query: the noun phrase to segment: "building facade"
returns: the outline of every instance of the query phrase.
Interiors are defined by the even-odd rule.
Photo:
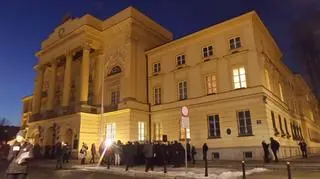
[[[317,153],[320,148],[319,103],[303,79],[298,75],[292,73],[281,60],[282,54],[272,37],[256,13],[251,12],[199,31],[176,40],[172,40],[172,34],[164,28],[133,8],[130,7],[103,21],[89,15],[78,18],[70,18],[57,27],[54,31],[41,45],[41,50],[35,54],[39,60],[35,68],[37,72],[34,94],[24,99],[24,113],[23,124],[27,126],[29,139],[42,146],[53,146],[58,140],[72,144],[75,154],[84,142],[97,144],[107,139],[113,141],[118,140],[127,141],[161,140],[165,134],[169,141],[190,139],[191,143],[200,151],[203,143],[208,143],[211,159],[225,159],[240,160],[244,158],[262,160],[261,142],[273,137],[281,143],[280,154],[282,158],[299,155],[298,140],[303,139],[308,143],[309,151]],[[185,131],[181,129],[181,106],[188,106],[190,113],[190,128]]]

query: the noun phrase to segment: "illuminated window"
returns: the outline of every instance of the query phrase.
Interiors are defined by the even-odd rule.
[[[220,137],[220,130],[219,115],[209,115],[208,118],[209,135],[209,137]]]
[[[267,89],[271,90],[270,82],[268,70],[265,69],[264,72],[265,77],[265,81]]]
[[[241,46],[241,42],[240,37],[237,37],[233,38],[229,40],[230,48],[232,50],[238,48],[242,47]]]
[[[238,123],[239,135],[252,135],[252,127],[250,111],[239,111],[238,113],[237,111]]]
[[[216,76],[211,74],[212,75],[208,75],[204,78],[206,78],[206,82],[207,94],[213,94],[217,93],[216,78]]]
[[[190,139],[190,129],[188,128],[187,127],[186,131],[185,130],[185,129],[181,127],[180,132],[180,140],[185,140],[185,131],[186,133],[187,131],[187,139]]]
[[[178,83],[178,90],[179,96],[179,100],[182,100],[187,99],[187,83],[186,81],[182,81]]]
[[[110,141],[116,141],[116,124],[114,123],[109,123],[107,124],[106,135],[106,139]]]
[[[283,93],[281,84],[279,82],[279,91],[281,100],[284,101]]]
[[[161,123],[157,122],[159,123],[154,123],[154,139],[157,141],[162,140],[161,135],[161,129],[162,131],[161,127]]]
[[[160,63],[156,63],[154,64],[153,65],[153,73],[159,73],[161,70],[161,64]]]
[[[213,55],[213,47],[211,44],[210,46],[204,47],[203,50],[203,55],[204,59],[206,57],[208,57]]]
[[[246,79],[246,75],[245,68],[243,67],[239,67],[241,68],[234,68],[233,71],[233,77],[234,89],[245,88],[247,87]]]
[[[145,139],[145,122],[143,122],[139,121],[138,124],[138,140],[140,141],[144,141]]]
[[[119,103],[120,97],[120,91],[118,90],[116,91],[112,91],[111,94],[111,105],[115,105]]]
[[[154,88],[154,104],[157,104],[155,105],[160,104],[161,104],[161,88]]]
[[[177,62],[177,66],[180,66],[185,64],[185,55],[178,55],[176,58]]]

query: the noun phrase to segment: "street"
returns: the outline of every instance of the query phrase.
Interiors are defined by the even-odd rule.
[[[118,168],[111,166],[111,170],[108,170],[104,167],[98,167],[98,168],[93,165],[79,166],[75,161],[73,166],[66,169],[58,170],[54,170],[54,161],[33,161],[30,167],[28,179],[43,179],[41,178],[50,179],[100,179],[105,178],[122,179],[138,178],[142,179],[147,178],[205,178],[203,174],[203,168],[189,168],[187,174],[183,173],[185,172],[184,168],[179,168],[175,169],[170,167],[167,174],[163,174],[161,167],[156,167],[154,172],[150,172],[146,175],[143,170],[143,166],[135,167],[127,172],[125,172],[123,167]],[[247,173],[247,179],[268,179],[272,178],[279,179],[288,179],[286,168],[271,169],[257,168],[248,167],[246,171]],[[209,168],[209,179],[235,179],[242,178],[242,172],[233,168],[224,167],[226,168]],[[318,179],[320,176],[320,168],[313,167],[313,169],[296,169],[292,170],[292,179]],[[4,172],[6,168],[5,162],[1,161],[0,164],[0,179],[4,179]]]

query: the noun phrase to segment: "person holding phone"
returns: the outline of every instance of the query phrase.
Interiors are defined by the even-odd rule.
[[[11,147],[7,158],[10,164],[9,165],[7,169],[6,174],[7,179],[26,179],[26,178],[28,174],[28,162],[33,156],[33,146],[25,140],[25,133],[22,129],[16,134],[16,139]]]

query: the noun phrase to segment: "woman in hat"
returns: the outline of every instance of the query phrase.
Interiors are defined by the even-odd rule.
[[[15,142],[13,144],[10,149],[8,157],[8,160],[10,163],[6,172],[7,176],[7,179],[24,179],[27,177],[28,171],[28,162],[33,156],[33,149],[32,145],[25,140],[25,133],[22,129],[17,133]]]

